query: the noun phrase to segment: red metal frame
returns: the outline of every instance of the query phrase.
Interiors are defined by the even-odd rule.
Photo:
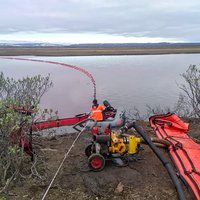
[[[75,125],[75,124],[88,118],[89,116],[89,114],[88,114],[84,113],[86,114],[81,114],[74,117],[68,118],[59,119],[48,121],[39,122],[35,122],[32,127],[33,131],[41,130],[57,127],[66,126],[70,126]]]

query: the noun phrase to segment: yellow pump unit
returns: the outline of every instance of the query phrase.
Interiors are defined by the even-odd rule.
[[[109,152],[116,153],[123,153],[128,152],[128,154],[133,154],[137,153],[137,149],[139,144],[140,144],[141,140],[133,135],[129,135],[123,136],[119,135],[118,137],[117,133],[112,132],[111,135],[111,140],[109,148]]]
[[[124,161],[127,163],[132,160],[137,160],[137,156],[139,151],[141,148],[140,147],[141,139],[132,135],[124,134],[121,132],[113,131],[106,135],[93,135],[93,142],[85,149],[85,153],[88,157],[89,167],[94,171],[99,171],[103,169],[105,165],[106,160],[112,160],[113,162],[121,160],[119,165],[124,165]],[[127,161],[127,157],[128,159],[130,161]]]

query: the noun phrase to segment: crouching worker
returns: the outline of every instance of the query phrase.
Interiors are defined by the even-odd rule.
[[[93,106],[92,104],[90,118],[91,118],[97,121],[102,121],[103,119],[103,114],[104,106],[100,104],[98,104],[98,102],[95,98],[93,101]]]

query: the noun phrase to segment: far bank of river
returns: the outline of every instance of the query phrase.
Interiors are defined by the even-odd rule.
[[[153,46],[153,47],[149,46],[141,47],[101,47],[51,47],[0,47],[0,56],[22,56],[26,55],[37,56],[86,56],[115,55],[149,55],[170,54],[184,54],[188,53],[189,54],[200,53],[200,45],[194,46],[190,46],[186,45],[188,46],[161,46],[157,47]]]

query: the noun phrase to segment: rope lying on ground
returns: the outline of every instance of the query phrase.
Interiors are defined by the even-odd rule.
[[[73,142],[71,146],[67,152],[64,156],[64,157],[56,172],[53,177],[47,189],[42,198],[42,200],[44,200],[48,193],[51,187],[59,172],[62,166],[70,152],[74,146],[74,145],[82,133],[85,129],[85,126],[79,133]]]

